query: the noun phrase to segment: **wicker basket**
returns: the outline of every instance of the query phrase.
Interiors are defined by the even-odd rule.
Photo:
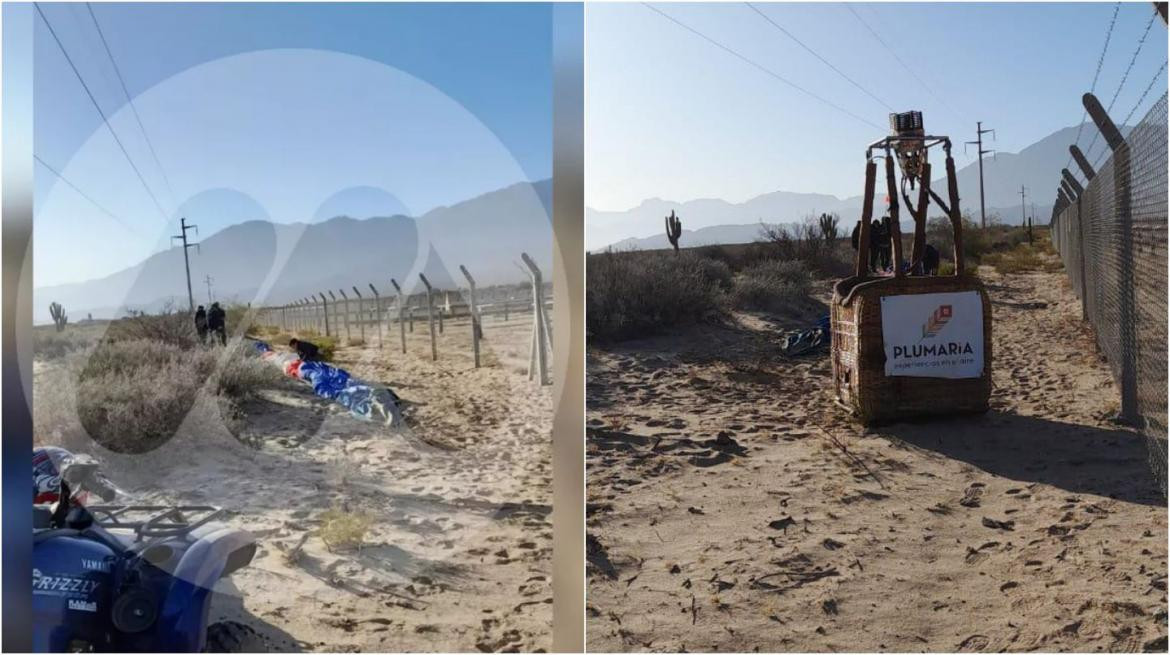
[[[948,138],[898,134],[871,145],[867,153],[865,189],[854,275],[835,284],[831,310],[832,366],[836,399],[867,425],[919,417],[940,416],[987,411],[991,389],[992,335],[992,312],[988,295],[979,279],[965,274],[962,253],[962,223],[954,165]],[[982,309],[982,363],[978,367],[978,353],[962,361],[961,369],[951,366],[960,359],[935,356],[933,344],[925,344],[934,360],[914,359],[914,366],[939,365],[937,373],[947,377],[926,377],[927,368],[918,368],[914,373],[894,374],[896,363],[888,371],[883,322],[883,298],[957,292],[977,292]],[[888,200],[890,204],[890,237],[895,275],[891,277],[869,277],[869,234],[877,172],[873,149],[884,149]],[[946,212],[954,231],[954,275],[945,276],[912,275],[922,272],[926,241],[925,229],[928,205],[931,198]],[[916,207],[902,192],[916,227],[909,267],[903,268],[893,159],[904,150],[915,152],[921,159],[915,170],[919,184]],[[945,146],[949,203],[945,204],[930,188],[930,165],[926,160],[926,149],[931,145]],[[934,315],[926,314],[919,344],[947,330],[951,307],[939,304]],[[891,324],[896,320],[904,325],[909,314],[891,314]],[[956,320],[949,325],[971,327],[966,323]],[[977,352],[969,338],[962,343]],[[890,303],[904,306],[924,303]],[[971,298],[955,298],[970,304]]]
[[[990,301],[981,281],[969,276],[946,276],[942,277],[907,277],[876,279],[852,277],[842,280],[835,285],[831,310],[832,340],[832,367],[836,399],[864,423],[870,425],[917,417],[948,415],[986,411],[991,390],[992,335]],[[882,326],[882,297],[905,295],[965,291],[978,291],[983,307],[983,372],[981,377],[952,379],[948,378],[888,376],[885,371],[886,358]]]

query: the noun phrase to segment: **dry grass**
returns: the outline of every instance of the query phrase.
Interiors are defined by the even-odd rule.
[[[746,269],[736,278],[732,296],[732,302],[736,308],[759,310],[773,312],[789,312],[806,303],[812,290],[813,279],[803,261],[773,261],[760,262]]]
[[[115,452],[134,453],[150,451],[170,439],[184,423],[197,427],[199,422],[235,420],[238,404],[259,389],[285,383],[278,369],[246,355],[243,343],[232,348],[182,348],[157,340],[139,338],[107,341],[85,351],[68,354],[37,380],[34,410],[34,429],[37,443],[53,443],[67,447],[83,447],[91,440]]]
[[[725,263],[690,252],[615,252],[609,251],[587,257],[586,325],[588,338],[600,341],[650,336],[671,327],[722,318],[726,311],[725,291],[732,286],[732,273]]]
[[[346,550],[360,549],[365,542],[365,538],[373,522],[373,517],[366,512],[351,510],[341,507],[334,507],[320,515],[321,527],[317,529],[317,534],[331,552]]]
[[[1061,262],[1043,254],[1044,248],[1021,243],[1010,250],[988,254],[982,258],[982,264],[994,267],[996,271],[1002,274],[1007,274],[1038,271],[1043,272],[1055,272],[1062,269]]]

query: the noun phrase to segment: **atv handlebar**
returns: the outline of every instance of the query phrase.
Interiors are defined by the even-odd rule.
[[[91,492],[108,502],[113,500],[116,496],[116,490],[106,477],[102,474],[96,461],[91,461],[78,458],[65,466],[61,472],[61,478],[75,493],[86,492]]]

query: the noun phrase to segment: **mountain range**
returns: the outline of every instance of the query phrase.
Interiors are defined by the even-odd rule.
[[[751,242],[758,238],[761,222],[772,224],[792,224],[823,212],[838,213],[843,224],[852,225],[861,211],[862,195],[841,198],[828,194],[773,191],[738,204],[718,199],[699,199],[681,202],[652,198],[625,212],[586,209],[587,241],[594,252],[608,247],[648,249],[668,247],[662,218],[673,210],[681,218],[684,228],[680,243],[687,246]],[[1060,129],[1016,153],[998,153],[983,160],[986,215],[1006,224],[1021,224],[1020,186],[1028,190],[1028,215],[1035,203],[1035,221],[1045,223],[1049,221],[1061,170],[1069,160],[1068,146],[1076,140],[1077,126]],[[979,169],[977,160],[956,171],[962,210],[979,220]],[[878,191],[875,197],[875,208],[884,206],[884,179],[879,170]],[[932,188],[945,189],[945,177],[932,180]],[[933,162],[936,171],[943,168],[940,153]],[[1096,129],[1091,123],[1085,123],[1085,134]],[[1122,125],[1121,132],[1126,135],[1130,128]]]
[[[422,271],[435,288],[450,289],[467,286],[458,266],[465,265],[481,286],[527,281],[527,276],[517,265],[521,252],[527,252],[550,277],[553,245],[551,225],[551,180],[518,183],[450,206],[438,207],[416,218],[401,215],[358,219],[342,215],[317,223],[253,221],[233,225],[203,239],[197,252],[190,252],[191,276],[196,304],[205,304],[209,296],[200,281],[210,274],[215,301],[277,305],[317,293],[344,290],[352,297],[353,285],[369,298],[371,282],[382,295],[393,295],[392,277],[409,293],[422,289],[417,272]],[[122,316],[130,310],[155,311],[169,304],[186,309],[187,293],[182,247],[159,252],[113,274],[89,281],[34,288],[34,323],[50,322],[49,303],[60,302],[74,322],[91,314],[94,319]]]

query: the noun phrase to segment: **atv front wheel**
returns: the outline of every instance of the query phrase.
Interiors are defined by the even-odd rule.
[[[245,624],[234,621],[222,621],[210,625],[207,630],[207,638],[204,652],[211,653],[254,653],[267,651],[267,646],[263,638],[255,629]]]

